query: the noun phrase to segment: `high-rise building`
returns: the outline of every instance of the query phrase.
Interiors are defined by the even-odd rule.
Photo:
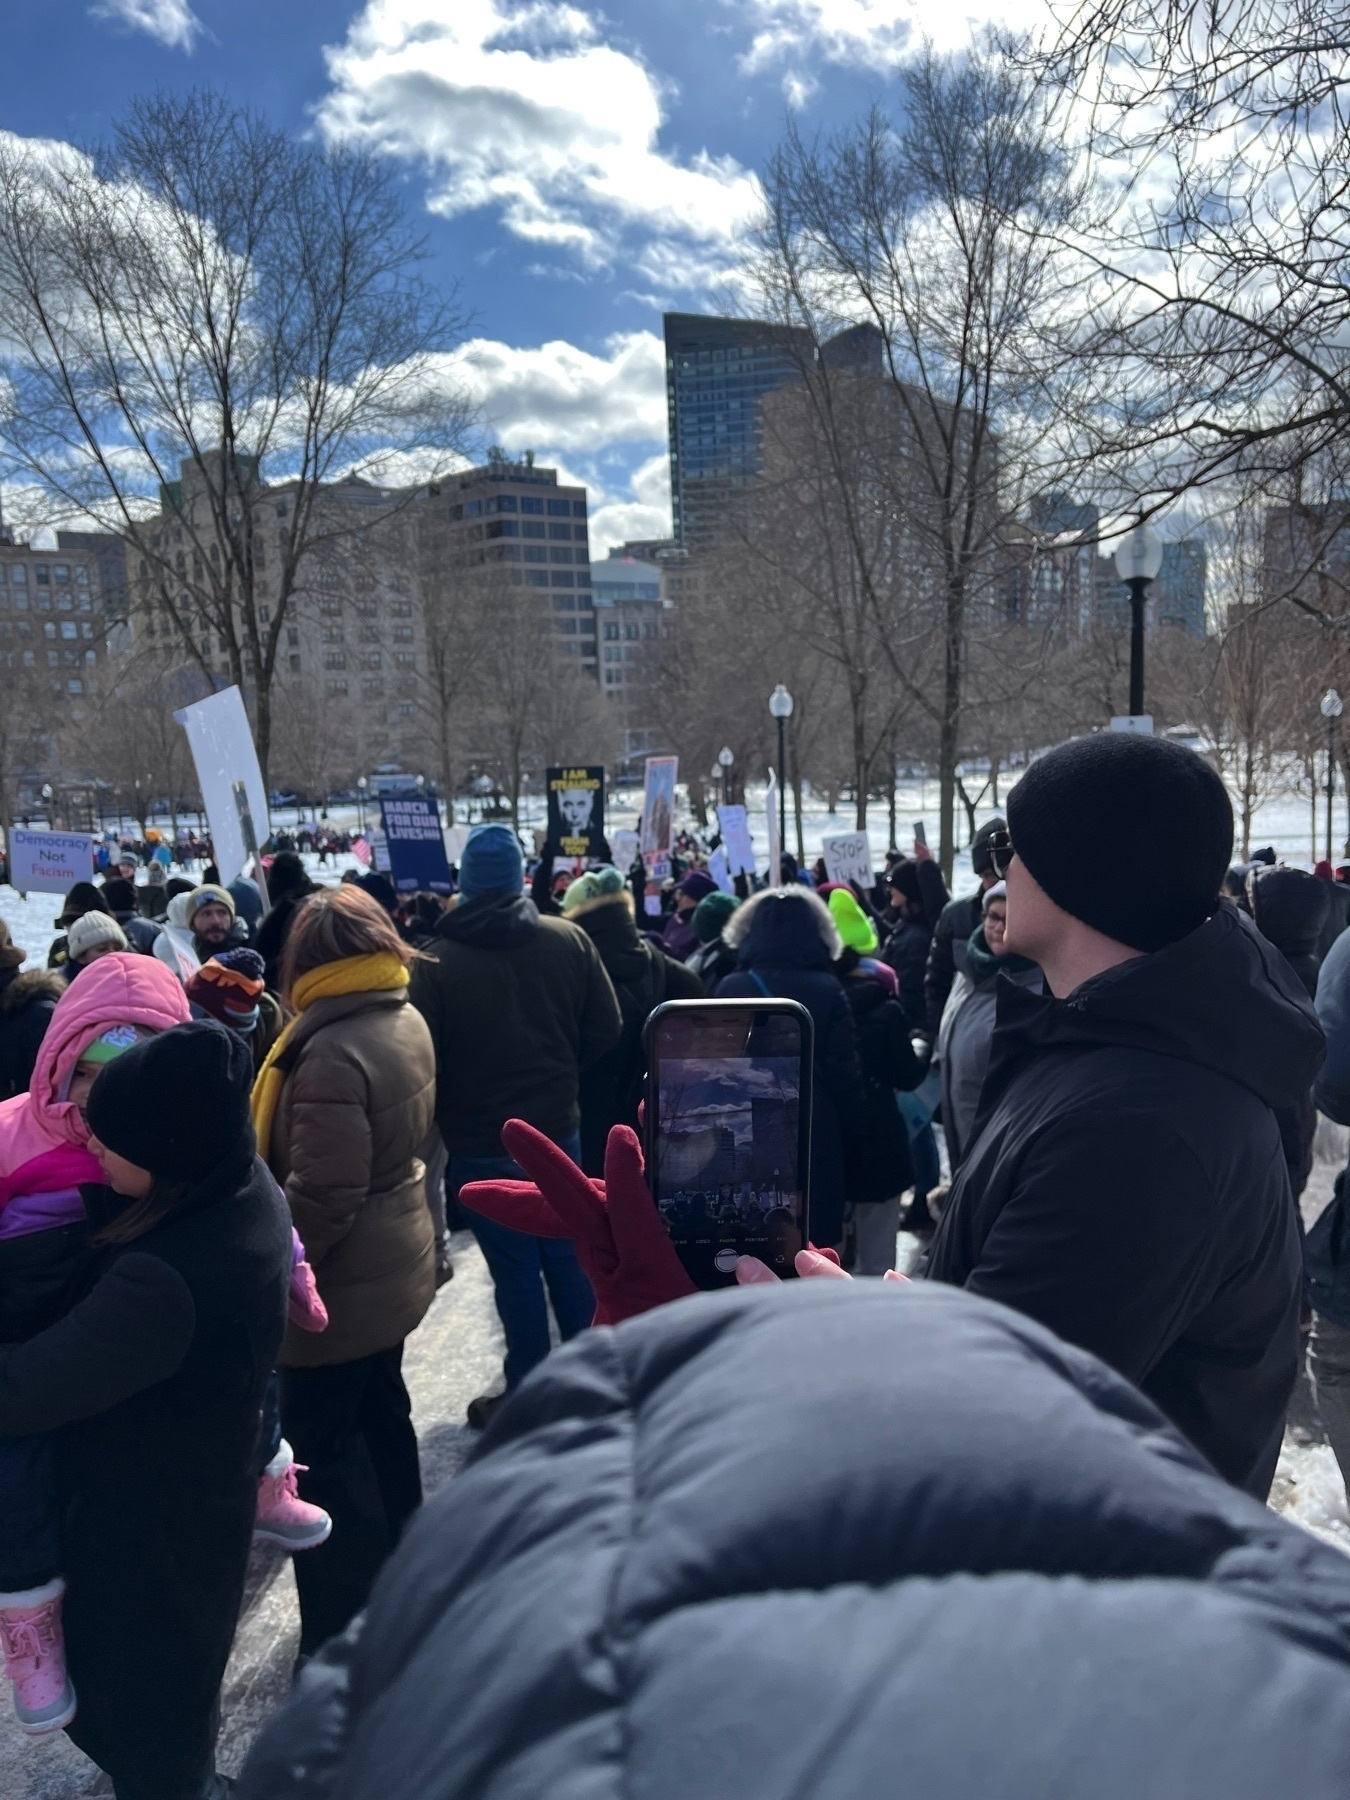
[[[443,479],[428,492],[428,504],[440,508],[449,528],[447,545],[457,560],[476,560],[486,567],[501,566],[511,584],[539,590],[540,607],[560,648],[592,676],[598,675],[595,613],[592,605],[586,488],[560,485],[556,469],[537,466],[528,452],[519,462],[495,455],[486,464]]]
[[[676,543],[694,555],[705,549],[733,497],[753,480],[761,468],[761,401],[764,395],[797,378],[811,355],[811,339],[807,332],[757,321],[696,315],[666,314],[664,320],[673,521]]]
[[[591,564],[591,586],[599,643],[601,684],[606,694],[617,699],[642,686],[652,665],[653,653],[662,636],[664,614],[670,602],[665,598],[665,569],[656,562],[625,553],[627,546],[612,551],[607,559]]]
[[[1165,543],[1161,570],[1150,590],[1155,624],[1170,626],[1200,639],[1206,635],[1207,550],[1202,540],[1190,539]]]

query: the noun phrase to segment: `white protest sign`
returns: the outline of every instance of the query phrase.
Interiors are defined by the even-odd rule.
[[[613,865],[624,873],[628,873],[638,856],[639,834],[636,830],[622,829],[613,832],[610,839]]]
[[[249,860],[271,835],[267,797],[243,700],[237,685],[216,693],[173,714],[186,730],[210,827],[215,862],[224,886],[243,873]]]
[[[781,862],[778,808],[778,779],[772,768],[769,773],[765,799],[769,854],[768,859],[768,878],[771,886],[783,886],[784,874]]]
[[[831,882],[850,884],[855,882],[865,890],[871,887],[874,880],[869,843],[865,832],[855,832],[822,838],[822,850],[828,876]]]
[[[18,891],[65,893],[77,881],[91,881],[93,877],[93,843],[89,833],[43,832],[12,828],[9,838],[9,883]]]
[[[471,827],[463,824],[456,824],[446,828],[443,833],[446,852],[449,862],[458,865],[462,858]],[[537,843],[536,854],[541,846]],[[542,835],[536,831],[536,838]]]
[[[755,870],[754,855],[745,806],[741,805],[719,805],[716,810],[720,829],[726,852],[728,869],[733,876],[740,874],[753,874]]]
[[[734,884],[730,874],[727,854],[725,846],[719,846],[711,852],[708,861],[708,871],[721,891],[734,896]]]

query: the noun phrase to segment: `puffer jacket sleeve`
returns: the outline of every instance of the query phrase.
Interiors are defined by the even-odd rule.
[[[320,1271],[325,1257],[347,1233],[368,1197],[372,1163],[372,1140],[367,1082],[357,1063],[327,1053],[318,1057],[302,1054],[290,1076],[289,1171],[284,1186],[294,1224],[313,1267]]]
[[[1350,1125],[1350,933],[1343,933],[1334,943],[1321,968],[1316,991],[1316,1012],[1326,1038],[1326,1057],[1312,1089],[1316,1107],[1337,1123]]]

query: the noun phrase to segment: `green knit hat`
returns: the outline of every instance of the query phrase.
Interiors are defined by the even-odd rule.
[[[844,946],[862,955],[869,955],[878,948],[878,939],[873,923],[864,912],[853,893],[837,887],[828,897],[829,909]]]
[[[618,869],[609,865],[602,865],[585,873],[569,885],[564,894],[562,902],[563,915],[570,917],[599,903],[609,901],[627,892],[626,878]]]
[[[711,943],[721,935],[727,921],[739,903],[735,897],[720,890],[706,896],[699,902],[692,915],[691,924],[696,940],[701,944]]]

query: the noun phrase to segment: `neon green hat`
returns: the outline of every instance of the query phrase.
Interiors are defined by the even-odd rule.
[[[875,952],[878,946],[878,939],[873,923],[864,912],[853,894],[845,889],[837,888],[828,895],[829,910],[845,946],[864,956]]]

